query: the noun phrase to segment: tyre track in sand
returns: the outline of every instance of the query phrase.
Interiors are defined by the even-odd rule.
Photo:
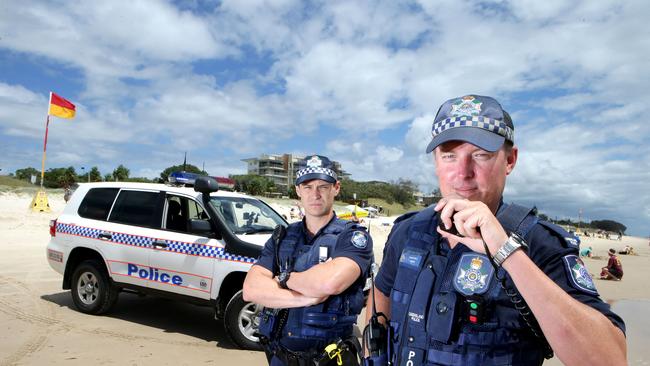
[[[38,334],[33,335],[14,352],[0,360],[0,365],[14,365],[24,358],[40,350],[47,340],[49,335],[55,332],[62,333],[72,332],[97,336],[98,335],[126,342],[150,342],[167,345],[201,347],[214,347],[212,343],[173,340],[155,337],[138,335],[100,328],[84,328],[71,322],[57,318],[54,304],[49,304],[39,297],[43,294],[38,293],[23,282],[0,275],[0,286],[10,286],[16,291],[0,294],[0,311],[14,318],[34,325]],[[17,300],[27,298],[31,306],[26,307],[19,305]],[[91,316],[79,313],[79,316]]]

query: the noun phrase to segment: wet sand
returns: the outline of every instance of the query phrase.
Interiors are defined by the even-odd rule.
[[[214,319],[211,309],[148,296],[144,297],[122,293],[113,312],[105,316],[89,316],[74,310],[69,292],[61,289],[62,276],[52,270],[46,262],[45,247],[49,240],[48,221],[57,217],[64,204],[61,194],[48,194],[53,213],[33,213],[28,210],[31,195],[0,192],[0,330],[0,365],[85,365],[89,364],[110,365],[215,365],[238,363],[242,365],[265,365],[265,356],[260,352],[236,350],[228,339],[221,323]],[[620,256],[626,273],[622,282],[595,280],[600,294],[626,321],[628,328],[629,363],[633,365],[650,364],[650,350],[646,345],[650,340],[650,326],[647,314],[650,310],[650,291],[647,285],[647,274],[650,267],[650,250],[647,239],[624,237],[622,241],[590,238],[583,238],[583,245],[591,245],[599,259],[586,258],[585,263],[592,274],[598,274],[606,262],[606,252],[609,247],[620,248],[627,244],[633,246],[639,255],[633,256]],[[370,229],[375,245],[375,255],[379,263],[386,238],[391,228],[392,218],[370,219]],[[556,358],[545,363],[551,365],[561,364]]]

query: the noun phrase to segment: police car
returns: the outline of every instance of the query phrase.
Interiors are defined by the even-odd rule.
[[[63,289],[70,289],[75,306],[81,313],[100,314],[109,311],[122,291],[161,295],[214,307],[216,317],[223,320],[228,335],[242,349],[259,349],[256,334],[260,307],[243,300],[241,290],[245,276],[277,225],[287,226],[286,221],[267,204],[255,198],[232,192],[219,191],[217,183],[212,177],[198,177],[191,188],[159,184],[113,182],[80,184],[60,216],[49,224],[51,239],[47,247],[47,259],[52,268],[63,275]]]

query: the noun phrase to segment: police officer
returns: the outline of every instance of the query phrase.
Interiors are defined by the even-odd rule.
[[[591,277],[578,255],[578,245],[567,232],[555,225],[539,220],[531,209],[502,202],[506,179],[517,163],[518,150],[514,143],[514,127],[508,114],[495,99],[475,94],[448,100],[440,108],[433,123],[433,138],[425,151],[434,155],[435,169],[443,198],[437,204],[417,213],[407,214],[397,219],[384,250],[383,261],[376,280],[375,299],[377,310],[390,316],[390,342],[394,365],[536,365],[555,354],[564,364],[607,365],[626,365],[626,346],[623,321],[600,299]]]
[[[266,307],[261,316],[260,337],[271,365],[299,365],[328,364],[328,359],[335,363],[343,361],[340,357],[345,356],[347,361],[357,358],[354,348],[353,325],[364,304],[363,288],[369,271],[372,257],[372,242],[365,228],[355,223],[338,219],[333,210],[333,203],[340,190],[340,183],[329,158],[318,155],[312,155],[305,158],[296,176],[296,192],[300,199],[305,215],[302,221],[289,225],[285,234],[276,229],[274,237],[267,242],[257,262],[248,273],[243,286],[245,300],[257,303]],[[326,346],[338,343],[340,347],[334,350],[328,348],[329,355],[324,354]],[[342,349],[346,351],[342,356],[338,352]]]

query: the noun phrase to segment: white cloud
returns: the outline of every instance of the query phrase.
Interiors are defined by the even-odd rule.
[[[197,159],[205,160],[209,171],[243,171],[239,158],[260,153],[309,149],[309,143],[294,147],[288,141],[313,139],[325,130],[340,134],[326,145],[325,152],[340,155],[345,168],[359,180],[410,178],[429,190],[436,184],[431,157],[424,154],[434,113],[444,100],[471,92],[495,96],[514,116],[522,160],[509,181],[508,195],[560,214],[582,208],[587,212],[630,219],[639,229],[648,217],[649,148],[650,124],[643,122],[650,111],[646,99],[650,30],[647,26],[650,3],[643,1],[544,1],[487,1],[476,4],[454,1],[425,1],[408,5],[391,1],[364,3],[336,1],[307,4],[299,1],[223,1],[208,13],[192,6],[192,12],[179,10],[169,2],[149,1],[31,3],[18,7],[4,7],[0,15],[1,50],[30,59],[46,59],[44,72],[72,70],[82,85],[77,97],[78,112],[73,124],[58,120],[52,131],[52,163],[99,162],[112,171],[110,161],[130,160],[134,173],[152,174],[184,150],[198,150]],[[0,76],[0,141],[19,138],[42,139],[47,85],[10,82]],[[208,59],[225,69],[195,71],[196,61]],[[22,159],[23,153],[14,149],[6,155]],[[638,212],[641,218],[628,217],[628,212]],[[405,136],[391,136],[397,131],[406,131]]]

